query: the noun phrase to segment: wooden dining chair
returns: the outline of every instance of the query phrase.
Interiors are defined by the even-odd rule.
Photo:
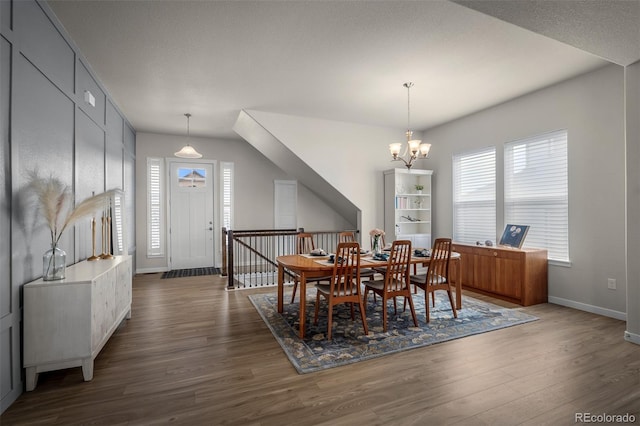
[[[355,242],[356,240],[355,235],[353,231],[344,231],[339,233],[338,238],[338,242]]]
[[[411,251],[411,242],[407,240],[397,240],[392,243],[390,254],[386,267],[386,272],[382,280],[374,280],[366,283],[364,292],[365,296],[371,291],[382,297],[383,319],[383,331],[387,332],[387,302],[390,298],[394,300],[394,307],[397,315],[396,301],[396,297],[401,296],[405,298],[409,303],[411,312],[416,328],[418,324],[410,289],[409,282]]]
[[[313,234],[301,232],[297,234],[296,242],[296,246],[297,254],[308,254],[315,249],[315,244],[313,238]]]
[[[361,318],[365,334],[368,334],[368,330],[363,300],[361,296],[360,283],[360,245],[356,242],[342,242],[338,244],[335,255],[335,262],[331,278],[329,284],[321,283],[316,284],[317,294],[316,298],[314,324],[318,324],[319,309],[321,297],[327,299],[328,309],[327,340],[331,340],[332,332],[332,328],[333,306],[344,303],[349,303],[351,310],[351,319],[354,320],[354,304],[358,305]]]
[[[312,252],[315,248],[315,244],[313,238],[313,234],[301,232],[297,234],[296,241],[296,250],[297,254],[308,254]],[[291,299],[291,303],[294,303],[295,298],[299,282],[299,276],[296,274],[294,277],[294,285]],[[329,281],[330,277],[328,276],[319,277],[310,279],[308,281],[317,283],[323,281]]]
[[[338,238],[338,242],[356,242],[355,235],[353,231],[344,231],[339,233]],[[360,269],[360,278],[364,279],[366,278],[370,280],[374,279],[376,271],[370,268],[365,269]]]
[[[382,274],[386,274],[386,267],[375,267],[371,270],[373,274],[377,273]],[[384,235],[380,235],[380,243],[384,249],[386,247],[385,238],[384,240]],[[417,264],[413,264],[414,273],[417,273]],[[373,247],[373,235],[371,238],[371,247]],[[375,293],[374,295],[374,302],[375,300]],[[416,293],[416,291],[413,292]]]
[[[437,238],[434,242],[428,267],[426,273],[417,275],[411,275],[410,282],[416,287],[425,291],[425,300],[426,322],[430,322],[429,294],[431,294],[432,303],[435,307],[435,291],[439,290],[443,290],[447,291],[454,317],[457,318],[457,313],[452,294],[452,289],[449,278],[449,269],[451,254],[451,238]]]

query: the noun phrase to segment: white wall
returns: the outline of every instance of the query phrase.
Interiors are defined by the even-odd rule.
[[[234,229],[271,229],[274,225],[274,179],[294,180],[245,141],[197,138],[191,137],[190,142],[203,156],[203,160],[210,160],[234,162],[234,176],[235,206]],[[174,158],[173,153],[180,149],[187,142],[187,138],[183,136],[164,135],[141,132],[137,134],[136,171],[136,189],[137,193],[136,208],[137,270],[145,272],[166,270],[168,263],[166,258],[147,258],[146,195],[147,191],[146,162],[148,157]],[[351,229],[355,226],[347,222],[302,185],[298,185],[298,227],[303,227],[309,231],[320,230],[330,230]],[[220,237],[215,239],[219,246]],[[215,253],[219,254],[219,247]]]
[[[625,153],[624,130],[624,76],[622,67],[612,65],[430,130],[426,134],[432,145],[432,158],[436,162],[434,178],[434,211],[435,235],[452,235],[452,187],[451,166],[453,154],[480,147],[495,145],[497,149],[498,177],[498,233],[504,226],[501,200],[503,143],[558,129],[568,129],[569,175],[569,235],[571,267],[549,265],[549,295],[550,301],[622,319],[626,313],[625,233]],[[616,278],[617,290],[607,289],[607,278]]]
[[[640,119],[640,61],[625,67],[625,82],[627,165],[627,278],[628,282],[627,289],[627,326],[625,338],[630,341],[640,345],[640,262],[637,261],[640,257]]]

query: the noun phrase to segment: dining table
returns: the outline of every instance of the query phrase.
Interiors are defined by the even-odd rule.
[[[306,303],[306,285],[307,281],[314,278],[330,276],[333,272],[333,264],[330,260],[329,255],[323,256],[315,256],[307,254],[280,255],[276,259],[278,266],[278,313],[282,314],[284,310],[284,293],[285,275],[293,273],[299,277],[299,335],[302,340],[305,334]],[[462,306],[462,296],[460,262],[460,253],[452,252],[450,260],[452,266],[457,270],[450,278],[451,282],[455,284],[456,302],[456,309],[460,310]],[[376,260],[369,254],[361,256],[359,267],[365,269],[385,267],[389,262],[381,260]],[[428,266],[431,258],[413,255],[410,260],[411,264]]]

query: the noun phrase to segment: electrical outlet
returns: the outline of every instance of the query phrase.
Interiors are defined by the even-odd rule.
[[[611,289],[615,290],[616,288],[616,279],[610,278],[608,278],[607,285],[608,283],[608,288]]]

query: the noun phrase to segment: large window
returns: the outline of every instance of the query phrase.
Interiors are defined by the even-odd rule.
[[[549,259],[564,262],[569,262],[568,225],[568,177],[567,132],[563,130],[512,142],[505,144],[504,173],[504,202],[505,222],[511,224],[529,225],[530,228],[523,246],[547,248]]]
[[[453,240],[460,242],[473,244],[478,241],[495,240],[496,234],[496,150],[494,146],[477,151],[453,155]]]
[[[163,160],[159,158],[147,158],[147,194],[148,198],[147,203],[147,257],[157,257],[164,256],[164,234],[163,230],[164,224],[163,205],[163,189],[162,180]]]

